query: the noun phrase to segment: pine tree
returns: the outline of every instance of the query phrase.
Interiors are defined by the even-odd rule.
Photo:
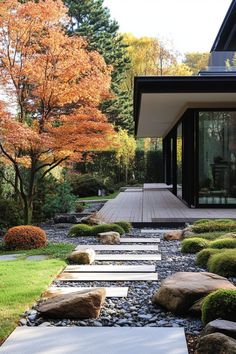
[[[118,23],[114,20],[111,17],[109,9],[103,6],[103,0],[65,0],[65,4],[68,6],[71,19],[70,33],[77,33],[85,37],[89,44],[89,49],[98,51],[104,58],[107,64],[113,66],[112,79],[112,89],[114,93],[114,98],[106,101],[102,104],[102,110],[108,117],[109,121],[113,123],[115,126],[124,128],[132,132],[133,130],[132,105],[132,97],[121,88],[122,83],[125,78],[125,74],[130,64],[128,55],[126,51],[126,46],[121,35],[118,33],[119,27]]]

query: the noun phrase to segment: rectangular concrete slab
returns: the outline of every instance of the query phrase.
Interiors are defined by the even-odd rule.
[[[157,273],[66,273],[62,272],[58,277],[59,280],[64,281],[157,281],[158,277]]]
[[[129,237],[125,238],[124,237],[120,239],[120,242],[123,243],[160,243],[160,238],[141,238],[143,237],[137,238],[127,238]]]
[[[160,234],[160,233],[162,234],[166,232],[172,231],[175,229],[142,229],[141,232],[141,234]]]
[[[97,287],[50,287],[46,292],[44,296],[48,298],[53,296],[67,294],[79,291],[84,292],[82,291],[87,291],[97,289]],[[106,293],[106,297],[110,298],[111,297],[127,297],[128,293],[128,287],[105,287]]]
[[[96,251],[158,251],[158,246],[154,245],[78,245],[76,248],[76,250],[84,250],[90,248]]]
[[[0,349],[0,353],[5,354],[101,354],[142,354],[146,353],[151,354],[188,354],[184,331],[182,328],[163,328],[153,327],[135,328],[97,327],[19,327],[13,332]]]
[[[64,272],[80,272],[78,273],[85,272],[109,272],[107,273],[114,272],[132,272],[155,272],[156,269],[154,265],[68,265],[64,270]]]
[[[161,255],[159,254],[96,254],[95,256],[95,260],[98,261],[160,261],[161,259]]]

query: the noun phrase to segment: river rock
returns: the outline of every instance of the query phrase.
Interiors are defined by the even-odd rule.
[[[73,252],[68,256],[68,260],[73,263],[78,264],[92,264],[95,260],[95,251],[92,249],[87,249],[85,250],[78,250]]]
[[[234,285],[227,280],[227,279],[215,274],[206,272],[179,272],[168,277],[163,281],[159,290],[154,294],[153,299],[153,304],[159,304],[166,308],[174,313],[181,314],[187,313],[193,304],[213,291],[220,289],[236,289]]]
[[[236,340],[221,333],[214,333],[202,337],[199,339],[198,344],[196,350],[196,354],[236,354]]]
[[[99,233],[98,235],[100,242],[100,243],[110,245],[115,244],[119,244],[120,242],[120,234],[117,232],[111,231],[109,232]]]
[[[206,335],[217,332],[222,333],[235,339],[236,339],[236,322],[224,320],[217,319],[217,320],[212,321],[207,324],[203,331],[203,334]]]
[[[164,233],[164,239],[167,241],[177,240],[181,240],[183,237],[183,231],[181,230],[172,230],[174,231],[169,231]]]
[[[48,299],[40,304],[39,303],[38,309],[39,313],[44,317],[48,318],[71,319],[89,319],[96,318],[100,315],[101,307],[105,300],[106,294],[106,290],[103,288],[98,288],[98,289],[87,291],[71,293],[72,294],[61,295]]]
[[[80,222],[86,224],[91,225],[91,226],[104,224],[104,222],[98,217],[96,213],[88,216],[86,216],[80,219]]]

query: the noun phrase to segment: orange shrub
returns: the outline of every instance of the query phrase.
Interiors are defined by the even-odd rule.
[[[44,231],[40,228],[34,226],[27,225],[23,226],[18,226],[10,228],[5,235],[4,238],[5,245],[7,249],[11,250],[30,249],[43,247],[46,245],[47,241],[46,235]]]

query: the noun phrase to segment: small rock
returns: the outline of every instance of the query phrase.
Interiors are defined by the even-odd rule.
[[[225,320],[221,320],[217,319],[207,324],[203,331],[203,334],[206,335],[217,332],[222,333],[235,339],[236,339],[236,322],[229,321]]]
[[[164,233],[164,240],[168,241],[177,240],[181,240],[183,237],[183,231],[181,230],[172,230],[174,231],[169,231]]]
[[[196,354],[236,354],[236,340],[225,335],[221,333],[214,333],[201,337],[198,343],[196,351]]]
[[[120,243],[120,234],[117,232],[111,231],[109,232],[99,233],[98,236],[101,244],[105,244],[109,245],[118,244]]]
[[[95,251],[92,249],[87,249],[85,250],[78,250],[73,252],[68,256],[68,260],[71,262],[78,264],[92,264],[95,260]]]

